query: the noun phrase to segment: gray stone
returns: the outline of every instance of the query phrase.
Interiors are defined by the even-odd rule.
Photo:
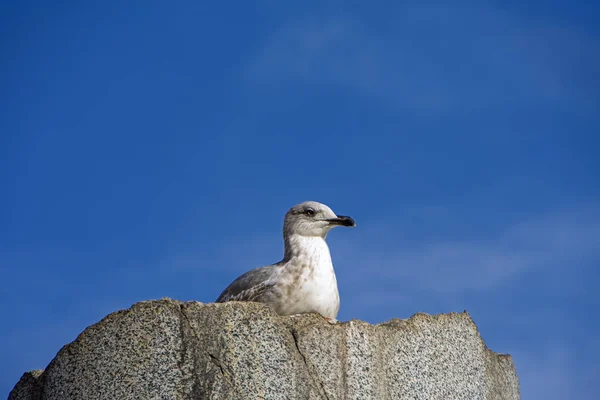
[[[9,400],[94,399],[451,399],[519,399],[519,383],[511,357],[497,354],[487,349],[468,313],[435,315],[418,314],[406,320],[395,319],[375,326],[358,320],[332,325],[315,313],[295,317],[279,317],[270,307],[257,303],[230,302],[218,304],[186,303],[165,299],[139,303],[127,310],[115,312],[84,331],[74,342],[63,347],[43,373],[36,371],[24,374],[9,396]]]
[[[41,398],[43,384],[40,378],[44,371],[40,370],[35,370],[24,373],[9,395],[9,400],[35,400]]]

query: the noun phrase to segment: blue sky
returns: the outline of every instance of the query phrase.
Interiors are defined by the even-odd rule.
[[[581,2],[454,2],[451,8],[443,2],[287,2],[263,1],[204,4],[147,1],[141,2],[8,2],[0,2],[0,186],[0,267],[3,281],[0,297],[0,392],[7,393],[25,370],[44,368],[62,346],[107,314],[142,300],[166,297],[212,302],[229,282],[247,269],[279,261],[282,255],[281,227],[283,214],[292,205],[308,199],[324,202],[341,214],[354,216],[357,229],[332,231],[329,238],[341,296],[340,320],[356,318],[375,323],[420,312],[436,313],[469,310],[491,350],[514,355],[524,399],[598,399],[597,378],[600,374],[599,318],[600,252],[600,34],[597,5]]]

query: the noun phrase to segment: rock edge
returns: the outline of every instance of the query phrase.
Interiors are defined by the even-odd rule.
[[[163,300],[138,302],[128,309],[115,312],[83,331],[75,341],[63,347],[44,371],[32,371],[24,374],[9,395],[9,400],[93,399],[328,399],[399,399],[407,398],[448,399],[520,399],[519,382],[511,356],[495,353],[487,348],[468,312],[432,315],[419,313],[406,320],[395,319],[375,325],[356,320],[332,325],[315,313],[295,317],[280,317],[270,308],[261,304],[232,302],[220,304]]]

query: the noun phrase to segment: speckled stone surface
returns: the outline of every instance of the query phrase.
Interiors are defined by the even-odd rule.
[[[43,385],[40,378],[43,372],[42,370],[34,370],[23,374],[19,381],[9,395],[9,400],[32,400],[41,399]]]
[[[238,303],[206,304],[165,300],[136,303],[132,308],[114,313],[87,329],[72,343],[62,348],[44,372],[34,371],[24,374],[9,396],[9,400],[76,399],[433,399],[519,399],[519,383],[511,357],[497,354],[487,349],[468,313],[435,315],[417,314],[407,320],[393,320],[375,326],[355,320],[333,326],[314,313],[293,318],[277,316],[269,307],[256,303]]]

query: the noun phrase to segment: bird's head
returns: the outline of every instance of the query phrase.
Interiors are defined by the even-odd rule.
[[[312,201],[307,201],[293,207],[286,213],[284,223],[284,235],[297,235],[304,236],[321,237],[325,238],[330,229],[337,226],[355,227],[356,225],[353,219],[347,216],[336,215],[327,205]]]

